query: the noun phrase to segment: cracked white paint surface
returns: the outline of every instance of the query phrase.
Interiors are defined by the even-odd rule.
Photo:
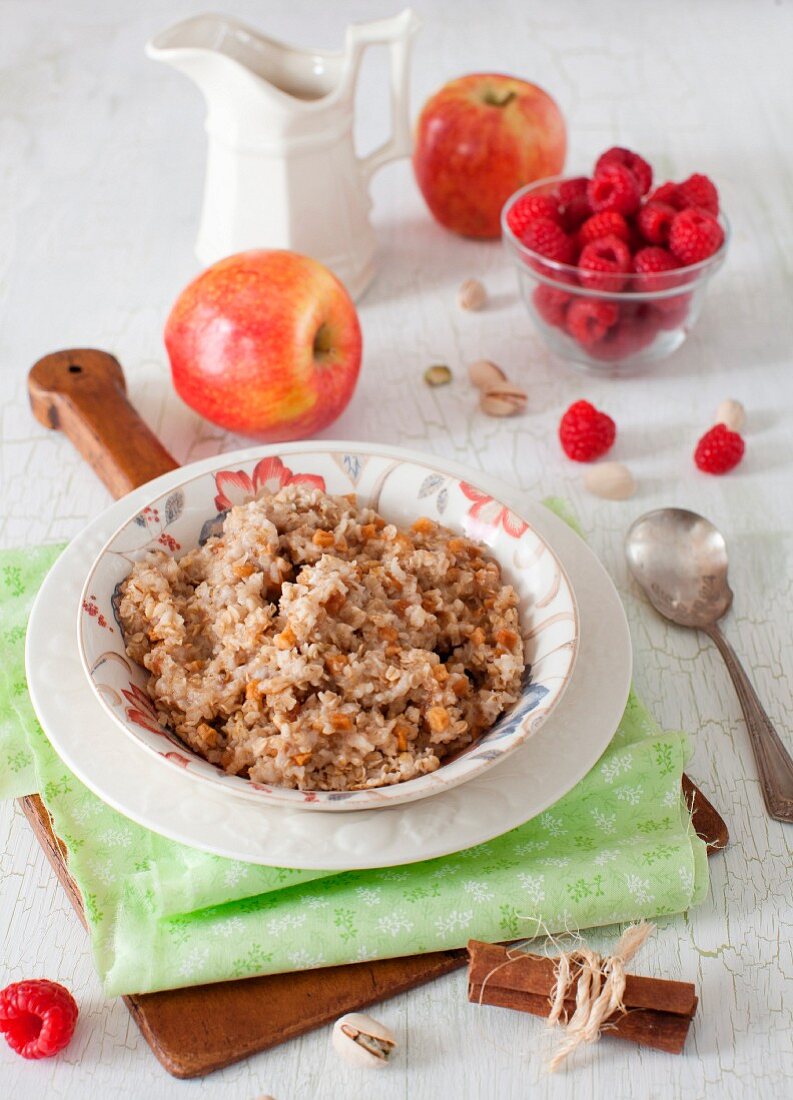
[[[720,182],[734,229],[731,257],[713,285],[698,331],[672,361],[649,377],[616,383],[581,380],[550,363],[514,294],[513,277],[498,247],[456,240],[430,224],[404,163],[384,170],[374,187],[381,248],[381,275],[361,305],[366,368],[351,408],[327,435],[400,443],[443,454],[507,478],[534,496],[568,496],[624,595],[633,630],[638,687],[663,724],[691,731],[695,748],[690,770],[725,816],[733,838],[728,852],[712,861],[712,897],[686,918],[665,920],[636,965],[641,971],[696,981],[702,1003],[684,1057],[676,1058],[607,1042],[558,1080],[542,1076],[543,1027],[531,1016],[468,1006],[461,972],[390,1002],[377,1011],[401,1037],[400,1054],[376,1083],[338,1064],[324,1029],[195,1084],[174,1082],[160,1069],[121,1003],[104,1001],[92,970],[86,939],[18,810],[0,807],[0,981],[41,974],[66,982],[83,1009],[76,1039],[63,1057],[41,1064],[26,1064],[0,1045],[0,1096],[70,1098],[256,1097],[397,1099],[566,1097],[700,1098],[780,1097],[793,1094],[793,987],[790,832],[765,818],[738,706],[718,657],[705,640],[664,625],[630,588],[621,554],[621,534],[639,512],[668,502],[696,508],[720,524],[729,540],[736,604],[726,627],[788,743],[793,742],[793,603],[792,382],[793,122],[789,69],[793,6],[768,0],[632,3],[424,0],[414,70],[415,104],[446,78],[477,69],[512,70],[554,90],[572,126],[571,169],[585,170],[597,152],[616,141],[641,148],[665,174],[708,171]],[[170,395],[160,333],[171,299],[196,269],[192,257],[204,155],[201,98],[181,77],[144,60],[141,44],[171,18],[204,8],[203,0],[166,5],[154,0],[4,2],[0,46],[0,338],[2,494],[0,544],[15,545],[69,538],[108,502],[108,494],[63,439],[36,426],[26,409],[25,372],[39,354],[84,343],[113,350],[125,365],[133,401],[181,462],[230,448],[237,442],[199,421]],[[614,457],[630,464],[640,483],[635,500],[603,503],[582,492],[579,469],[561,459],[554,432],[561,409],[581,395],[607,408],[620,426]],[[347,22],[393,13],[397,1],[235,0],[234,13],[293,42],[333,47]],[[720,481],[695,474],[689,454],[725,396],[739,397],[748,408],[747,458],[738,472]],[[464,381],[464,362],[484,356],[500,362],[531,394],[527,416],[504,422],[482,418]],[[373,61],[364,68],[362,137],[365,147],[382,138],[385,81]],[[454,304],[457,285],[474,274],[486,282],[494,304],[482,314],[462,314]],[[457,373],[454,386],[430,392],[419,379],[431,362],[448,362]]]

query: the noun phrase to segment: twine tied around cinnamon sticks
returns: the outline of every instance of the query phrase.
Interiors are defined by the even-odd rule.
[[[623,997],[626,983],[625,964],[637,953],[654,930],[654,924],[641,922],[626,928],[611,955],[604,957],[586,947],[559,956],[555,969],[556,981],[551,996],[551,1007],[547,1026],[564,1026],[566,1034],[547,1066],[549,1072],[555,1072],[580,1045],[597,1042],[605,1024],[615,1012],[625,1012]],[[572,985],[571,967],[575,965],[579,966],[575,996],[575,1012],[568,1021],[563,1002]]]
[[[579,943],[575,949],[553,957],[527,953],[525,945],[508,947],[469,941],[469,1000],[477,1004],[499,1006],[546,1017],[550,1026],[562,1026],[566,1034],[547,1067],[553,1073],[581,1045],[596,1042],[603,1032],[671,1053],[681,1053],[698,1002],[693,984],[627,974],[625,968],[655,928],[644,922],[627,927],[611,954],[604,957]]]

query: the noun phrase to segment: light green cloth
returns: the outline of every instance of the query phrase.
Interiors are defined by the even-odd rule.
[[[684,733],[663,733],[633,694],[611,745],[596,766],[569,794],[536,819],[488,843],[449,857],[393,869],[335,874],[268,868],[212,856],[167,840],[131,822],[101,802],[71,774],[52,749],[34,715],[26,689],[23,650],[25,626],[34,595],[60,547],[0,553],[0,798],[40,792],[69,853],[69,868],[84,898],[96,966],[109,994],[131,993],[463,946],[469,938],[497,941],[533,935],[541,924],[554,932],[681,912],[706,896],[708,876],[705,846],[694,834],[679,786],[690,746]]]

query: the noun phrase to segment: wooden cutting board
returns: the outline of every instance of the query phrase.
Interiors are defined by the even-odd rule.
[[[465,965],[468,953],[464,949],[234,981],[157,993],[124,997],[125,1003],[157,1058],[170,1074],[184,1079],[203,1075],[335,1020],[338,1016],[401,993]],[[128,402],[123,371],[114,356],[94,349],[72,349],[54,353],[36,363],[29,374],[29,392],[34,415],[46,427],[63,431],[117,499],[178,465]],[[38,795],[20,800],[23,811],[80,919],[85,923],[81,895],[67,868],[65,845],[53,832],[49,815]],[[685,775],[682,788],[691,807],[697,833],[707,841],[709,854],[724,847],[729,839],[725,823],[703,795]]]

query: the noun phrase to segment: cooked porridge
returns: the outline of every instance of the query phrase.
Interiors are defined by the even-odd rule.
[[[351,497],[331,496],[303,485],[292,485],[228,511],[220,534],[177,560],[157,550],[135,565],[121,587],[118,609],[128,655],[150,672],[148,689],[161,720],[199,754],[230,772],[263,784],[325,791],[370,788],[401,782],[437,769],[444,759],[477,738],[519,697],[524,660],[515,590],[501,580],[499,566],[480,545],[422,517],[403,531]]]

